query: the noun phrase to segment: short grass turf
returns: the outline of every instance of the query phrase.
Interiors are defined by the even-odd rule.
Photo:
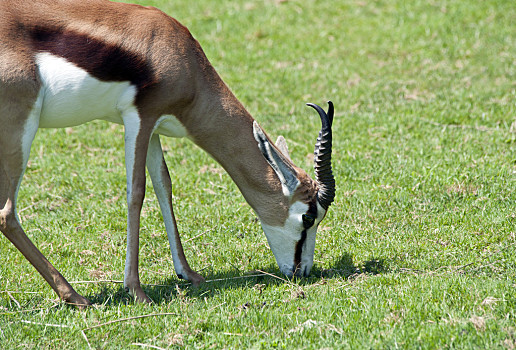
[[[96,304],[83,312],[56,300],[54,292],[5,238],[0,238],[0,347],[5,349],[238,348],[355,349],[516,348],[516,125],[515,102],[516,92],[516,7],[512,0],[460,1],[329,1],[305,0],[163,1],[138,1],[161,8],[188,26],[221,76],[271,136],[284,135],[288,140],[294,162],[312,172],[312,152],[319,126],[318,116],[303,103],[333,101],[336,107],[333,160],[338,189],[335,202],[319,230],[313,272],[309,278],[290,281],[282,279],[255,216],[225,172],[208,156],[187,140],[164,139],[163,143],[173,182],[175,209],[189,262],[210,281],[196,289],[175,277],[160,211],[149,180],[142,218],[140,271],[145,290],[155,303],[151,305],[135,305],[118,281],[122,280],[125,249],[125,180],[122,127],[100,122],[63,130],[41,130],[37,135],[19,197],[19,213],[29,236],[79,292]]]

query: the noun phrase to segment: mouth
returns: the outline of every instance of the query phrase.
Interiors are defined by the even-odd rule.
[[[294,275],[297,277],[308,277],[310,273],[310,269],[307,268],[307,266],[303,266],[303,267],[298,268],[294,271]]]

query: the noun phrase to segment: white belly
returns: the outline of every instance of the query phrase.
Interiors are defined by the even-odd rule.
[[[103,82],[93,77],[87,72],[64,59],[47,53],[39,53],[36,60],[42,85],[40,96],[42,102],[39,126],[45,128],[57,128],[74,126],[98,119],[103,119],[115,122],[122,123],[121,114],[124,110],[133,105],[137,89],[128,82]]]
[[[122,114],[135,111],[134,101],[137,92],[136,87],[127,82],[106,82],[96,79],[85,70],[76,66],[65,59],[48,53],[38,53],[36,60],[42,85],[38,98],[40,112],[39,123],[39,128],[58,128],[75,126],[97,119],[123,124]],[[172,115],[164,115],[159,118],[155,132],[170,137],[184,137],[188,135],[187,131],[181,123]]]

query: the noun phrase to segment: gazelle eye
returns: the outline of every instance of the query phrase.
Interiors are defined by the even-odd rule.
[[[312,216],[305,214],[303,214],[302,217],[303,225],[305,229],[307,229],[313,226],[315,221],[315,218]]]

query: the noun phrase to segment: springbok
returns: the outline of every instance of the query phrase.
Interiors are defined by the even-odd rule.
[[[0,0],[0,230],[28,260],[64,301],[81,306],[89,305],[89,301],[77,293],[29,239],[21,226],[16,210],[17,193],[29,158],[30,148],[38,128],[56,128],[69,127],[100,119],[124,125],[128,212],[127,219],[127,247],[123,286],[137,301],[151,302],[140,285],[138,266],[140,214],[144,197],[147,167],[163,215],[176,274],[196,285],[204,281],[203,277],[191,269],[185,257],[172,208],[171,181],[160,143],[160,135],[171,137],[187,137],[217,160],[229,174],[259,218],[281,272],[288,276],[308,276],[313,264],[316,231],[335,196],[335,183],[331,167],[331,158],[333,106],[330,101],[328,114],[318,105],[308,104],[316,109],[322,120],[322,128],[315,146],[315,181],[290,161],[282,141],[275,146],[217,74],[198,43],[184,26],[158,9],[103,0]]]

